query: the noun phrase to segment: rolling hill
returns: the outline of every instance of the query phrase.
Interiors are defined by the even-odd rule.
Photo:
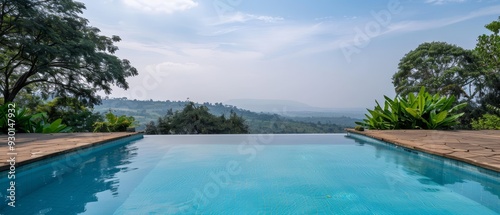
[[[236,107],[236,106],[219,103],[204,103],[196,105],[203,105],[208,107],[211,113],[218,116],[223,115],[227,116],[233,111],[244,118],[249,127],[250,133],[342,133],[346,127],[353,127],[355,121],[359,121],[359,119],[343,116],[338,117],[336,116],[312,115],[302,114],[290,116],[274,113],[254,112]],[[164,116],[169,109],[172,109],[174,112],[182,110],[188,101],[177,101],[129,100],[125,98],[114,98],[103,100],[101,105],[93,107],[95,112],[105,113],[111,110],[114,114],[123,115],[134,116],[138,123],[136,128],[139,132],[144,129],[146,123],[152,121],[156,121],[159,117]]]

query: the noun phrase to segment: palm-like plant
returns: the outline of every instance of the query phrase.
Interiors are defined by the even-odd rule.
[[[31,117],[32,125],[32,132],[35,133],[62,133],[71,131],[72,129],[66,125],[62,124],[62,119],[58,119],[52,122],[48,122],[48,117],[46,113],[38,113],[40,114],[36,114]]]
[[[378,102],[373,110],[368,109],[369,115],[367,113],[363,122],[357,122],[357,124],[373,129],[379,129],[383,130],[390,129],[442,129],[449,128],[457,124],[458,124],[458,118],[463,115],[463,113],[455,114],[456,111],[466,106],[466,103],[453,106],[456,100],[454,96],[446,97],[437,95],[431,95],[425,91],[423,86],[417,95],[409,94],[407,97],[391,99],[386,96],[383,109]]]
[[[6,128],[8,125],[9,119],[13,120],[13,126],[17,132],[26,133],[54,133],[71,132],[72,128],[62,124],[62,119],[58,119],[49,123],[47,114],[43,112],[41,113],[29,114],[26,108],[14,108],[14,113],[12,113],[8,112],[8,104],[4,105],[0,105],[0,128]],[[9,118],[9,113],[11,114]],[[6,129],[1,130],[6,131]]]
[[[135,122],[135,118],[131,116],[127,116],[123,115],[119,116],[114,115],[110,110],[105,116],[106,121],[102,121],[94,123],[94,132],[111,132],[126,131],[128,127],[133,126]]]

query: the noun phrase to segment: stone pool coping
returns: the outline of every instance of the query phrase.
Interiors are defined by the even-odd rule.
[[[362,135],[404,147],[464,162],[487,169],[500,172],[500,130],[481,130],[477,131],[465,130],[448,131],[428,130],[373,130],[357,131],[353,129],[345,129],[349,133],[353,133]]]
[[[27,134],[25,133],[15,134],[15,151],[9,151],[8,140],[8,135],[0,135],[0,171],[8,170],[10,167],[9,159],[15,156],[15,167],[17,167],[62,154],[102,144],[107,142],[124,138],[136,135],[143,135],[136,132],[115,132],[111,133],[66,133],[44,134]]]

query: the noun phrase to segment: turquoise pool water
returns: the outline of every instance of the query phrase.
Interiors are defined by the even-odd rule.
[[[461,163],[399,148],[383,143],[360,137],[354,138],[343,135],[223,135],[201,136],[146,136],[139,140],[116,142],[64,156],[27,166],[18,168],[16,179],[16,208],[8,207],[6,202],[0,206],[0,214],[181,214],[482,214],[500,214],[500,174],[483,170]],[[1,174],[1,186],[7,188],[6,174]],[[4,198],[7,194],[4,188],[0,192]]]

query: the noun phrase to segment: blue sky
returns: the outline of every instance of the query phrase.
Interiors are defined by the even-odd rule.
[[[344,1],[322,0],[313,1],[271,0],[109,0],[101,1],[83,0],[87,8],[82,15],[89,20],[91,25],[100,29],[105,36],[118,35],[123,39],[117,45],[120,49],[116,54],[131,61],[141,75],[128,79],[131,88],[126,91],[115,87],[111,97],[127,97],[132,99],[177,100],[189,100],[199,102],[222,102],[232,99],[270,99],[298,101],[312,106],[344,108],[355,107],[373,107],[375,99],[381,100],[384,95],[395,96],[391,79],[401,58],[408,52],[424,42],[443,41],[469,49],[474,48],[478,36],[489,32],[483,26],[500,16],[500,3],[496,0],[422,0]]]

